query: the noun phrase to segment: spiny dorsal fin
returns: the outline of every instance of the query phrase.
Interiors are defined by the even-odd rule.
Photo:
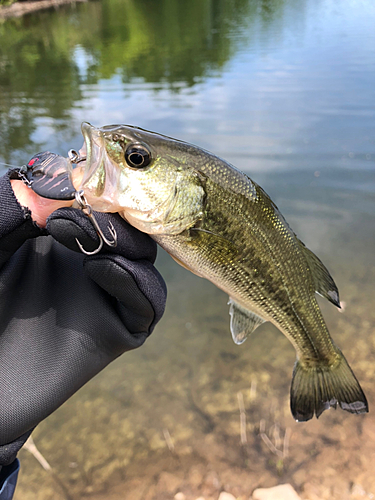
[[[251,333],[260,325],[265,321],[260,317],[254,313],[244,308],[235,301],[229,296],[229,300],[228,304],[230,305],[229,313],[231,318],[230,321],[230,328],[233,340],[237,345],[242,344]]]
[[[316,255],[304,245],[304,243],[297,238],[300,247],[306,258],[313,277],[315,289],[316,292],[328,300],[336,306],[340,308],[339,292],[335,283],[329,272],[324,265]]]

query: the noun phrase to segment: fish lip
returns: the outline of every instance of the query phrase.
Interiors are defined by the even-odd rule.
[[[85,141],[87,147],[89,146],[91,142],[90,139],[92,131],[92,130],[96,128],[94,127],[89,123],[87,122],[82,122],[81,127],[81,131]]]
[[[103,136],[100,130],[87,122],[82,122],[81,127],[82,134],[84,139],[84,145],[81,152],[85,152],[86,159],[85,164],[85,168],[83,176],[81,182],[80,189],[83,189],[85,185],[87,185],[95,173],[100,163],[99,158],[104,145]]]

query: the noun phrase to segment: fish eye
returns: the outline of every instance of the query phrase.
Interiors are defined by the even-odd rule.
[[[151,154],[149,150],[145,146],[141,145],[130,145],[125,152],[125,159],[127,163],[130,167],[140,169],[138,168],[143,168],[149,165],[151,161]]]

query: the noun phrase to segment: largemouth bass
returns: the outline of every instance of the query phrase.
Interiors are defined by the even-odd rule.
[[[75,174],[75,186],[83,191],[93,210],[118,213],[139,230],[147,233],[180,264],[194,273],[209,280],[229,295],[230,329],[235,343],[240,344],[263,322],[270,321],[287,337],[294,347],[297,355],[290,392],[292,414],[297,421],[306,421],[337,405],[352,413],[364,413],[368,411],[366,397],[342,353],[332,340],[315,297],[316,292],[340,308],[338,290],[330,274],[318,257],[300,241],[264,190],[246,175],[216,156],[190,144],[131,126],[117,125],[96,128],[85,122],[81,127],[86,144],[80,153],[87,158]]]

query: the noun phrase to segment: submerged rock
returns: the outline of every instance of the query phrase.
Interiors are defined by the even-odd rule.
[[[290,484],[284,484],[269,488],[259,488],[253,491],[252,500],[301,500],[299,496],[294,489]]]
[[[225,492],[221,492],[219,496],[218,500],[236,500],[236,499],[232,494]]]
[[[174,496],[174,500],[185,500],[186,498],[184,494],[185,493],[179,492]]]

